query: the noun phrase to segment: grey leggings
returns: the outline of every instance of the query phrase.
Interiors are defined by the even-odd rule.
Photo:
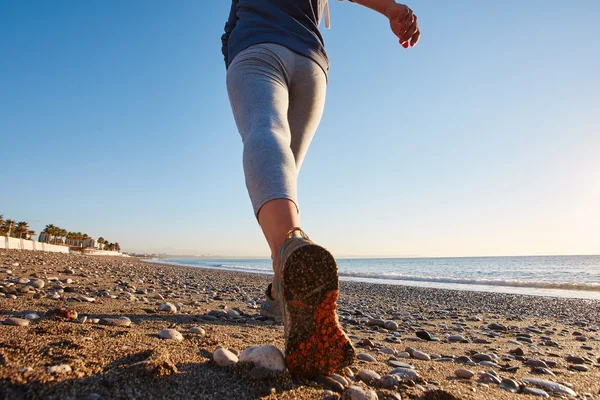
[[[326,75],[317,63],[286,48],[276,44],[267,43],[252,46],[239,53],[230,64],[227,73],[227,89],[236,124],[243,141],[243,162],[246,184],[256,217],[262,205],[271,200],[283,198],[293,201],[298,209],[297,177],[308,148],[320,121],[324,107],[326,88]]]

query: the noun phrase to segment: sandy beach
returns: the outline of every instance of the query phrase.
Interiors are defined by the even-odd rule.
[[[238,354],[251,345],[284,345],[282,326],[259,316],[259,304],[269,276],[264,275],[147,263],[133,258],[86,256],[0,249],[0,399],[8,399],[297,399],[347,398],[352,399],[526,399],[541,396],[600,399],[600,301],[443,290],[342,281],[339,305],[340,321],[356,347],[360,360],[337,376],[307,380],[290,376],[287,372],[271,373],[244,361],[225,368],[213,362],[213,352],[220,346]],[[183,340],[162,339],[158,334],[165,329],[175,329],[183,335]]]

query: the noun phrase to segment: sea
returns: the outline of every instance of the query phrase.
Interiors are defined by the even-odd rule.
[[[345,258],[337,259],[341,280],[447,289],[505,293],[600,300],[600,255],[572,255],[564,256],[471,257],[449,258]],[[154,262],[253,273],[272,274],[271,259],[217,258],[186,258],[153,259]]]

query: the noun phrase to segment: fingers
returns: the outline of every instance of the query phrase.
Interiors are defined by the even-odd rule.
[[[413,45],[416,44],[416,40],[412,40],[419,31],[418,24],[416,16],[415,15],[412,24],[401,34],[400,38],[400,42],[402,43],[407,42],[408,44],[409,40],[410,40],[411,46],[415,46]],[[418,38],[417,36],[417,40],[418,42]]]
[[[397,14],[393,16],[390,19],[392,30],[399,40],[399,43],[405,48],[414,46],[418,43],[420,36],[417,17],[410,8],[404,6],[400,9],[396,8]]]

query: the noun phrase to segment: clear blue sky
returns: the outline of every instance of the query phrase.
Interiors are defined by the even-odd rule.
[[[410,2],[419,18],[423,38],[417,47],[406,51],[399,46],[383,17],[352,3],[331,1],[332,29],[323,32],[332,63],[325,114],[300,174],[300,198],[303,225],[308,234],[340,256],[448,256],[600,253],[600,23],[600,1],[477,1]],[[269,255],[246,194],[241,162],[241,144],[227,100],[220,38],[229,8],[229,1],[16,1],[0,0],[0,146],[3,164],[0,175],[0,215],[28,222],[38,233],[47,223],[119,242],[124,250],[243,256]]]

